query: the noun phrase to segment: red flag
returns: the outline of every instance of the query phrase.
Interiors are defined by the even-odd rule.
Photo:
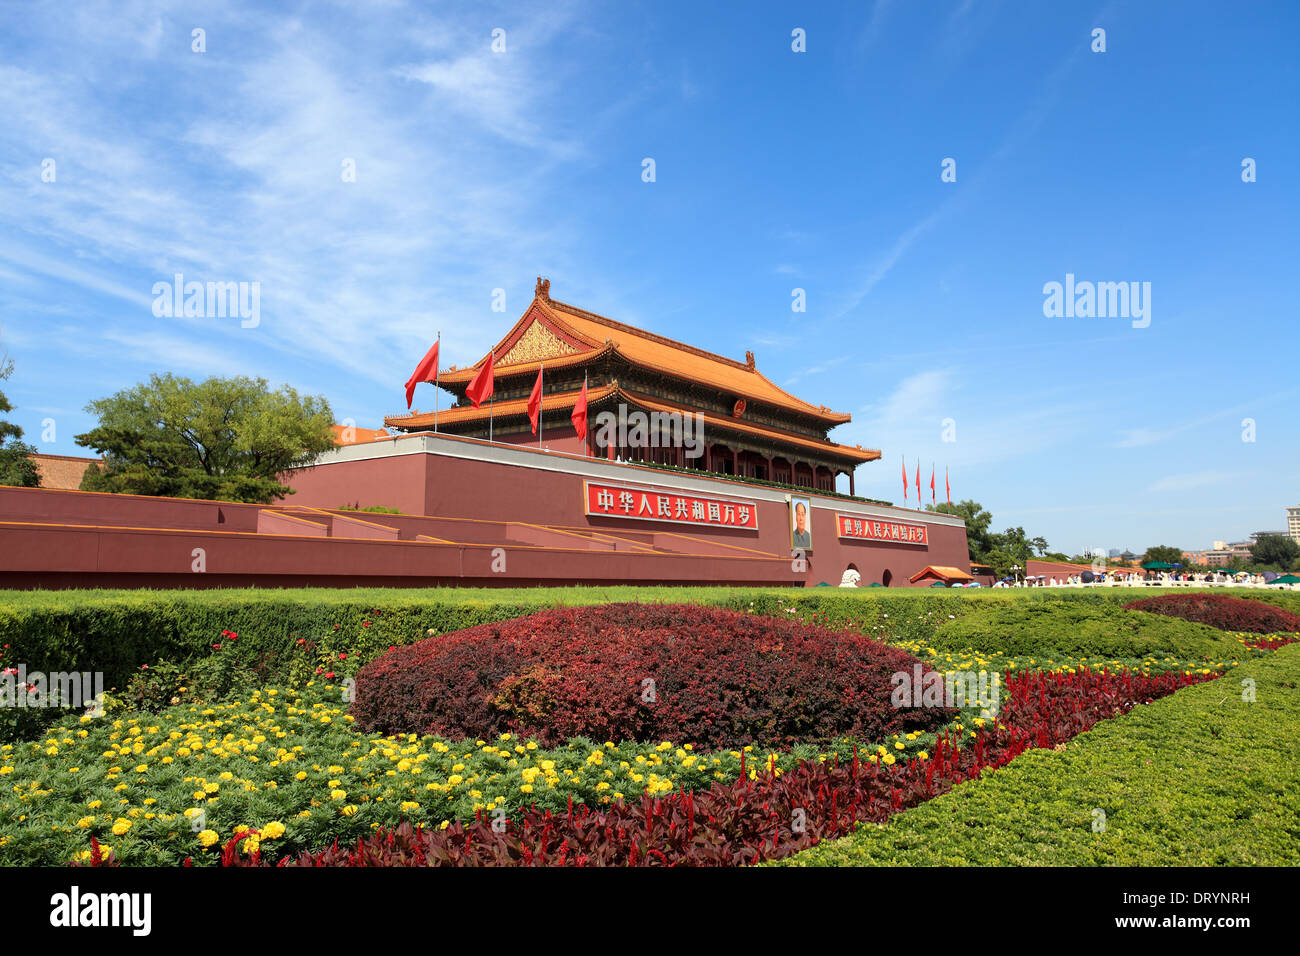
[[[539,373],[529,398],[527,408],[532,427],[533,434],[537,433],[538,422],[541,408],[543,377],[542,370],[539,366]]]
[[[921,482],[919,458],[916,473],[916,482],[918,505],[918,509],[920,509],[922,504],[921,501]]]
[[[405,384],[407,404],[409,411],[412,405],[413,395],[418,383],[431,381],[431,374],[436,374],[439,352],[439,345],[436,340],[434,344],[427,352]]]
[[[905,503],[908,499],[908,478],[904,461],[901,466],[902,468],[902,477],[904,496]]]
[[[585,377],[581,393],[572,410],[571,419],[577,435],[580,439],[586,440],[587,432],[587,382]]]
[[[935,467],[932,462],[932,475],[930,485],[932,493],[932,503],[936,503],[936,482]]]
[[[494,353],[490,353],[482,367],[467,386],[466,393],[471,400],[474,408],[478,408],[483,401],[492,396],[494,389]]]
[[[948,504],[951,504],[951,498],[949,481],[948,474],[948,470],[946,467],[945,472],[945,485],[947,501]]]

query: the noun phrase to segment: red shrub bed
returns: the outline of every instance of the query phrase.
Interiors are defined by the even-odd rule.
[[[1299,639],[1291,636],[1275,637],[1260,637],[1244,641],[1245,647],[1269,651],[1274,651],[1283,646],[1296,642]]]
[[[548,747],[578,736],[596,740],[670,741],[713,749],[755,744],[778,747],[852,737],[878,740],[900,732],[936,729],[952,718],[950,709],[891,707],[891,674],[914,669],[915,658],[855,632],[836,631],[772,617],[699,606],[617,604],[552,610],[512,620],[481,625],[398,648],[367,664],[357,675],[352,712],[362,730],[385,733],[428,733],[455,739],[491,738],[506,732],[532,737]]]
[[[1123,606],[1128,610],[1138,610],[1175,617],[1225,630],[1265,634],[1284,632],[1300,632],[1300,616],[1269,604],[1216,594],[1190,593],[1159,596],[1136,601]]]
[[[940,738],[930,758],[886,767],[856,759],[839,764],[802,763],[796,770],[776,776],[764,771],[756,779],[716,785],[703,793],[678,793],[657,798],[646,795],[637,803],[618,802],[597,812],[580,805],[558,815],[526,808],[520,818],[495,827],[490,819],[451,824],[446,830],[424,831],[404,824],[391,831],[379,831],[349,847],[333,847],[280,860],[279,866],[534,865],[738,865],[783,857],[826,839],[848,834],[858,822],[881,822],[991,768],[1001,767],[1028,749],[1055,747],[1105,719],[1194,683],[1214,679],[1214,675],[1112,673],[1083,671],[1073,674],[1007,674],[999,721],[960,747],[948,735]],[[227,866],[270,865],[258,855],[241,858],[232,841],[222,859]]]

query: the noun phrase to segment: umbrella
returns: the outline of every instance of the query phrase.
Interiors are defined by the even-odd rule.
[[[1163,562],[1153,561],[1152,562],[1142,563],[1141,568],[1145,570],[1171,570],[1182,565],[1175,565]]]
[[[1272,580],[1271,584],[1295,584],[1300,583],[1300,576],[1293,574],[1288,574],[1276,578]]]
[[[944,582],[940,581],[935,581],[928,587],[935,588],[943,588],[948,586]]]
[[[883,587],[883,585],[879,582],[873,582],[868,585],[868,587]]]

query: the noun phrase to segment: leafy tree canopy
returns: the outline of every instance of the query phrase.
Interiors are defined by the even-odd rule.
[[[34,447],[21,441],[23,429],[2,417],[14,409],[2,391],[0,394],[0,484],[22,487],[39,487],[39,474],[35,465],[29,456],[37,452]],[[0,382],[10,377],[13,369],[13,361],[0,357]]]
[[[982,505],[972,500],[966,500],[953,504],[945,503],[927,506],[927,510],[937,513],[959,516],[965,520],[967,534],[969,557],[972,562],[982,560],[992,546],[989,530],[992,520],[991,513],[983,509]]]
[[[1290,569],[1300,557],[1300,546],[1290,536],[1265,534],[1258,537],[1251,549],[1252,560],[1256,565],[1272,565],[1278,570]]]
[[[319,453],[336,447],[331,430],[334,415],[324,397],[301,396],[288,385],[271,392],[263,378],[210,378],[197,384],[186,378],[154,374],[149,381],[87,405],[87,411],[97,416],[99,425],[75,440],[105,456],[104,466],[88,468],[81,484],[82,490],[267,503],[293,492],[278,479],[284,471],[309,464]]]
[[[1152,546],[1147,549],[1140,563],[1161,562],[1171,564],[1185,564],[1182,549],[1174,546]]]

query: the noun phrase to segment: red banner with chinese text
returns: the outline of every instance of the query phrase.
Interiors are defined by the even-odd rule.
[[[684,491],[663,492],[588,481],[584,481],[585,514],[680,523],[702,526],[718,526],[754,530],[758,529],[756,503],[711,497]]]
[[[842,538],[910,544],[928,546],[928,528],[924,525],[910,524],[872,517],[837,514],[836,519],[838,535]]]

